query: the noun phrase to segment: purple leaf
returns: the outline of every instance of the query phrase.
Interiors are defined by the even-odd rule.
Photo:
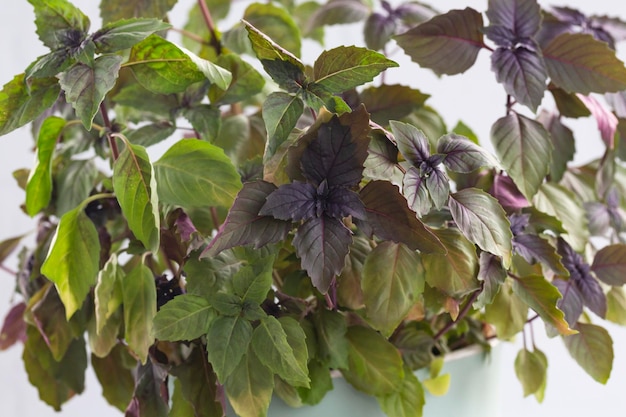
[[[361,201],[365,204],[367,215],[367,221],[364,225],[368,231],[382,239],[406,244],[409,248],[426,253],[446,253],[445,248],[435,234],[417,218],[415,212],[411,211],[406,202],[395,185],[385,181],[371,181],[360,192]]]
[[[0,332],[0,352],[7,349],[19,341],[24,342],[26,339],[26,323],[23,316],[26,309],[26,304],[24,302],[14,305],[6,316]]]
[[[536,235],[526,234],[518,234],[513,239],[513,247],[516,253],[520,255],[530,264],[540,263],[549,268],[557,274],[562,275],[567,275],[568,272],[560,261],[561,257],[556,253],[556,249],[546,240]]]
[[[561,116],[557,112],[552,113],[542,110],[537,119],[546,129],[550,134],[551,141],[554,148],[552,155],[550,166],[550,179],[555,182],[560,181],[564,173],[567,169],[567,164],[573,159],[575,151],[575,140],[572,131],[561,122]]]
[[[527,199],[523,196],[511,178],[507,176],[503,176],[502,174],[495,175],[493,186],[490,193],[497,199],[503,208],[510,211],[515,211],[530,206],[530,204]]]
[[[534,0],[490,0],[488,4],[488,8],[486,13],[491,25],[500,25],[505,27],[511,29],[518,38],[530,38],[534,36],[539,29],[541,21],[541,12],[538,3]]]
[[[483,27],[482,15],[470,7],[463,10],[452,10],[444,14],[436,16],[403,34],[395,37],[398,44],[412,60],[421,66],[432,69],[437,75],[446,74],[451,75],[464,72],[473,65],[479,52],[483,46],[483,35],[481,31]],[[453,61],[449,58],[453,56]]]
[[[317,132],[317,136],[308,146],[302,155],[301,164],[304,176],[316,185],[326,180],[329,186],[341,186],[350,187],[358,185],[362,178],[363,164],[367,156],[367,146],[362,146],[354,140],[350,126],[342,124],[336,115],[329,122],[322,125]]]
[[[271,216],[276,219],[297,221],[306,220],[316,216],[316,205],[318,197],[316,188],[312,184],[295,181],[295,182],[283,185],[268,195],[265,203],[260,209],[258,214],[264,216]]]
[[[377,51],[383,49],[387,43],[395,33],[397,27],[397,23],[395,18],[391,16],[385,16],[379,13],[372,13],[365,22],[364,31],[364,38],[367,48]]]
[[[404,176],[403,181],[403,192],[409,206],[413,210],[414,210],[419,217],[426,215],[430,210],[432,206],[432,202],[429,196],[428,190],[426,187],[426,183],[421,177],[417,168],[411,166]]]
[[[435,207],[439,210],[444,206],[448,199],[450,189],[449,186],[449,180],[445,173],[436,168],[425,178],[425,183]]]
[[[293,240],[297,255],[301,260],[302,268],[306,270],[311,279],[313,284],[320,292],[325,294],[336,276],[340,274],[345,264],[345,260],[352,240],[352,232],[345,227],[341,221],[325,216],[309,219],[299,227]]]
[[[626,91],[621,91],[616,93],[609,93],[605,94],[605,98],[614,111],[616,116],[620,118],[626,118]]]
[[[168,375],[167,370],[158,365],[154,364],[150,360],[144,365],[138,366],[136,380],[135,391],[132,399],[125,413],[125,417],[142,417],[146,416],[163,417],[168,416],[168,406],[163,394],[167,392],[167,386],[165,382]]]
[[[278,220],[268,216],[262,216],[258,213],[265,203],[267,196],[277,189],[273,184],[261,181],[250,183],[246,183],[238,194],[228,214],[225,222],[220,229],[218,233],[202,253],[201,257],[213,256],[226,249],[242,245],[252,245],[256,248],[283,240],[291,228],[291,222]]]
[[[451,133],[441,137],[438,141],[437,146],[437,152],[446,156],[442,163],[448,168],[453,171],[463,173],[468,173],[485,166],[498,168],[499,164],[495,157],[481,147],[465,137]]]
[[[604,204],[597,202],[585,202],[584,207],[586,212],[586,216],[589,222],[588,227],[591,234],[595,236],[602,236],[609,230],[610,224],[610,213],[608,208]]]
[[[362,220],[367,220],[367,214],[364,206],[360,199],[358,194],[353,191],[343,187],[334,187],[330,189],[326,202],[325,209],[325,213],[330,216],[340,220],[345,217],[350,216]]]
[[[515,47],[517,42],[517,38],[514,32],[509,28],[504,26],[498,25],[491,25],[488,27],[484,28],[484,32],[487,37],[494,42],[497,46],[505,48],[510,48]]]
[[[502,267],[502,263],[500,259],[494,255],[484,252],[480,252],[478,279],[483,282],[483,287],[481,293],[478,297],[473,305],[475,309],[479,309],[488,304],[492,304],[495,297],[499,291],[507,276],[506,270]]]
[[[596,120],[602,138],[607,147],[614,149],[614,137],[617,130],[618,121],[617,116],[607,109],[592,96],[586,96],[578,93],[577,96],[585,105],[590,111],[592,115]]]
[[[576,324],[583,311],[583,301],[581,295],[571,281],[567,281],[560,279],[554,279],[552,283],[564,297],[558,301],[557,306],[559,309],[563,311],[566,320],[571,328]]]
[[[596,253],[592,264],[591,269],[601,281],[609,285],[620,286],[626,284],[626,244],[614,244],[605,247]]]
[[[514,236],[521,235],[529,224],[530,214],[519,214],[515,213],[515,214],[509,216],[509,220],[511,225],[511,230]]]
[[[531,49],[522,46],[514,49],[499,48],[491,55],[491,69],[495,72],[497,81],[503,85],[507,93],[513,96],[517,101],[535,111],[541,102],[545,91],[547,76],[542,59],[538,53]]]
[[[370,114],[371,120],[383,126],[389,124],[389,120],[398,120],[407,116],[424,105],[424,103],[430,96],[410,87],[396,84],[392,85],[384,84],[376,87],[370,87],[363,90],[360,95],[361,101],[365,106]]]
[[[399,150],[406,160],[412,163],[414,166],[419,168],[421,163],[427,161],[430,155],[429,142],[423,132],[412,125],[405,123],[395,121],[391,121],[390,126],[395,138]]]

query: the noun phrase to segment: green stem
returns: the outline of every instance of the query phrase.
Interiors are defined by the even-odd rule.
[[[90,196],[81,202],[82,207],[85,207],[90,203],[94,201],[100,200],[102,199],[115,198],[115,195],[112,193],[99,193]]]
[[[450,330],[458,323],[468,314],[471,309],[472,305],[476,300],[481,293],[483,289],[483,283],[481,283],[481,287],[472,293],[471,297],[469,298],[464,306],[460,312],[456,320],[448,322],[437,334],[433,337],[435,341],[439,339]]]
[[[100,112],[102,116],[106,130],[106,134],[113,157],[114,162],[119,156],[119,151],[116,143],[112,133],[112,125],[108,116],[108,112],[103,101],[100,105]]]

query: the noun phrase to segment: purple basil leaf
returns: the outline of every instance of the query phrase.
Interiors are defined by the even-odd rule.
[[[386,181],[371,181],[360,192],[361,201],[365,204],[367,215],[367,222],[364,222],[364,232],[371,232],[382,239],[406,244],[409,248],[426,253],[446,253],[446,249],[435,234],[417,218],[415,213],[408,207],[407,202],[401,194],[396,186]]]
[[[596,253],[591,268],[597,277],[603,282],[609,285],[622,287],[626,282],[626,244],[620,243],[622,244],[614,244],[606,246]]]
[[[541,10],[536,0],[489,0],[486,14],[491,25],[500,25],[511,29],[518,38],[530,38],[534,36],[539,29],[541,22]]]
[[[509,221],[511,224],[511,233],[515,236],[522,234],[530,222],[530,214],[527,213],[521,214],[516,213],[509,216]]]
[[[390,126],[395,138],[399,150],[406,160],[412,163],[415,167],[419,167],[422,162],[428,160],[430,153],[429,144],[428,140],[422,131],[410,124],[394,121],[390,121]]]
[[[530,204],[527,199],[523,196],[513,181],[510,177],[499,174],[495,176],[493,186],[490,193],[498,200],[502,207],[509,211],[515,211],[530,206]]]
[[[267,196],[266,202],[260,209],[258,214],[264,216],[271,216],[277,219],[298,221],[310,219],[316,215],[317,191],[315,187],[310,184],[296,181],[295,182],[283,185]]]
[[[345,264],[345,260],[352,240],[352,233],[341,221],[326,216],[311,218],[299,227],[293,240],[297,255],[301,260],[302,268],[306,270],[311,279],[314,286],[322,293],[326,293],[335,277],[340,274]]]
[[[604,204],[597,202],[585,202],[584,207],[586,212],[586,216],[588,220],[588,228],[592,236],[604,236],[609,229],[611,219],[609,209]]]
[[[540,263],[549,268],[557,274],[567,276],[568,272],[561,262],[561,257],[556,253],[556,249],[546,240],[536,235],[526,234],[518,234],[513,239],[513,247],[516,253],[520,255],[530,264]]]
[[[514,32],[510,28],[500,25],[491,25],[483,29],[484,34],[491,40],[499,47],[507,48],[511,48],[515,46],[517,42],[517,38]]]
[[[546,88],[547,74],[541,57],[537,52],[524,46],[513,49],[498,48],[492,55],[491,58],[492,63],[491,67],[495,74],[498,82],[502,83],[507,93],[513,96],[517,101],[535,111],[541,102]]]
[[[379,13],[372,13],[365,22],[364,31],[364,38],[367,48],[377,51],[383,49],[387,43],[395,33],[397,26],[396,19],[392,16],[385,16]]]
[[[145,365],[138,365],[136,373],[136,380],[135,391],[131,400],[125,412],[125,417],[141,417],[149,415],[156,416],[166,416],[169,408],[163,394],[167,392],[167,385],[165,381],[168,375],[167,370],[160,365],[154,364],[150,359]]]
[[[481,167],[486,166],[490,167],[499,165],[495,157],[466,137],[452,133],[441,137],[438,141],[437,146],[437,152],[444,155],[443,164],[450,170],[461,173],[469,173]]]
[[[479,266],[478,279],[483,282],[483,287],[481,292],[473,306],[477,309],[483,308],[486,304],[491,304],[499,291],[507,276],[507,271],[503,268],[501,259],[487,252],[480,252]]]
[[[26,309],[26,304],[23,302],[13,306],[4,319],[2,327],[0,330],[0,351],[6,350],[17,342],[19,341],[24,342],[26,339],[26,323],[24,320],[24,313]]]
[[[350,216],[362,220],[366,220],[367,216],[364,206],[360,199],[358,194],[353,191],[343,187],[333,187],[330,190],[326,200],[325,209],[325,213],[329,216],[340,220],[345,217]]]
[[[439,210],[444,206],[448,199],[450,190],[449,185],[449,180],[445,173],[437,168],[435,168],[425,179],[425,183],[435,207]]]
[[[567,168],[567,164],[572,160],[575,152],[575,140],[572,131],[561,122],[561,115],[556,112],[550,113],[542,109],[537,119],[546,129],[550,134],[550,138],[554,148],[550,164],[550,177],[551,181],[557,182],[561,180]]]
[[[440,14],[437,10],[426,4],[414,1],[410,1],[402,4],[395,9],[394,15],[399,17],[406,25],[411,26],[427,21],[439,14]]]
[[[277,189],[273,184],[262,181],[246,183],[238,194],[230,210],[224,223],[217,234],[202,253],[201,257],[213,256],[226,249],[243,245],[252,245],[256,248],[283,240],[291,228],[291,222],[278,220],[268,216],[260,216],[259,212],[265,203],[268,196]]]
[[[617,117],[622,119],[626,117],[626,91],[622,91],[614,93],[606,93],[604,96],[608,104],[612,107],[614,112]]]
[[[419,171],[415,167],[411,167],[404,176],[403,181],[403,192],[408,204],[410,208],[416,212],[419,217],[426,215],[430,211],[432,204],[426,184],[420,175]]]
[[[326,180],[329,187],[338,186],[352,187],[358,185],[361,180],[363,171],[363,164],[367,156],[367,146],[359,146],[353,139],[350,126],[343,126],[335,115],[329,122],[322,125],[317,132],[317,136],[308,146],[302,155],[301,164],[304,176],[316,185]]]
[[[562,310],[565,316],[565,320],[567,321],[571,328],[576,324],[583,311],[583,301],[581,295],[574,285],[572,285],[572,281],[567,281],[560,279],[554,279],[552,283],[564,297],[557,302],[557,307]]]
[[[601,28],[610,35],[614,42],[618,42],[626,40],[626,22],[618,18],[606,16],[590,16],[589,19],[592,27],[597,28]]]

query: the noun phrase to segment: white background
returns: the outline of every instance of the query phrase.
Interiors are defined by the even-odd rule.
[[[535,324],[538,347],[547,353],[549,362],[548,387],[545,402],[539,406],[532,397],[523,400],[521,388],[513,372],[513,361],[522,341],[505,345],[501,387],[502,417],[553,416],[577,417],[597,414],[607,416],[626,416],[624,397],[626,392],[626,328],[607,325],[614,339],[615,361],[612,376],[606,386],[596,383],[579,368],[569,356],[559,339],[547,339],[541,325]],[[489,131],[491,123],[504,114],[505,95],[489,70],[488,54],[481,52],[478,63],[466,73],[459,76],[438,78],[408,62],[400,53],[391,57],[400,62],[403,69],[389,69],[388,78],[419,88],[424,92],[433,95],[428,104],[439,110],[450,127],[460,119],[474,129],[484,144],[489,145]],[[17,208],[24,196],[10,176],[15,169],[31,166],[33,159],[31,151],[33,142],[26,127],[0,138],[0,240],[23,233],[33,228],[35,223]],[[46,50],[36,37],[32,7],[24,0],[11,2],[4,0],[0,16],[0,85],[6,83]],[[5,352],[0,352],[0,417],[51,416],[57,415],[39,400],[35,389],[29,385],[21,359],[21,346],[16,346]],[[121,415],[101,398],[99,383],[89,370],[86,392],[64,406],[61,416],[85,416],[104,417]],[[585,162],[602,154],[602,144],[591,120],[567,124],[573,129],[578,140],[576,162]],[[545,5],[550,4],[578,8],[586,13],[607,14],[626,19],[626,2],[619,0],[569,0],[566,4],[552,1],[539,1]],[[12,295],[13,277],[0,270],[0,318],[5,315],[14,299]],[[487,0],[430,1],[440,9],[472,7],[479,11],[486,10]],[[93,30],[101,27],[96,0],[76,0],[75,4],[91,17]],[[342,27],[333,31],[327,44],[346,43],[348,37],[360,37],[358,29]],[[193,0],[181,0],[171,15],[173,25],[180,27]],[[305,53],[305,62],[311,64],[320,51],[316,45],[304,43],[313,52]],[[621,59],[625,58],[626,44],[622,44]]]

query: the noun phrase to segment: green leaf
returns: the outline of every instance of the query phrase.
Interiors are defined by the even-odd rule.
[[[572,131],[561,122],[561,115],[554,113],[550,113],[546,111],[542,111],[539,115],[537,119],[546,129],[550,134],[551,139],[554,150],[553,149],[549,172],[551,181],[557,182],[561,180],[565,171],[566,171],[568,162],[572,161],[575,153],[575,139]]]
[[[275,255],[271,254],[270,256],[259,257],[253,259],[249,259],[249,264],[242,266],[240,270],[231,277],[235,295],[239,296],[244,302],[248,301],[259,304],[263,303],[267,297],[268,293],[271,289],[272,283],[273,270]]]
[[[384,84],[379,86],[367,88],[361,92],[361,100],[370,114],[372,120],[379,124],[384,126],[388,125],[390,120],[401,120],[416,110],[422,107],[424,103],[430,96],[410,87],[402,85],[390,85]],[[421,123],[416,124],[423,128]]]
[[[426,276],[426,282],[431,286],[441,290],[450,296],[460,296],[466,294],[479,288],[479,284],[477,280],[478,266],[479,266],[474,244],[467,240],[458,229],[452,228],[438,230],[436,233],[441,242],[447,249],[447,254],[422,254],[422,260],[424,269]]]
[[[66,124],[65,120],[58,117],[52,116],[47,118],[40,127],[37,142],[37,148],[36,163],[29,177],[26,189],[26,211],[32,217],[40,211],[48,206],[52,195],[52,158],[54,150],[59,139]]]
[[[291,346],[299,368],[305,371],[305,375],[307,375],[308,383],[301,388],[311,388],[309,375],[308,374],[308,368],[309,354],[306,341],[306,334],[298,321],[293,318],[286,316],[278,318],[279,322],[286,335],[288,345]]]
[[[336,0],[325,3],[315,11],[308,21],[308,24],[305,28],[305,33],[311,33],[314,29],[328,25],[345,24],[358,22],[364,20],[371,12],[370,8],[364,1],[358,0]]]
[[[569,326],[565,320],[563,312],[557,308],[558,301],[563,297],[557,288],[546,280],[543,276],[531,275],[531,276],[523,277],[514,280],[512,288],[515,294],[537,313],[538,313],[544,322],[553,326],[563,335],[570,335],[576,333]]]
[[[267,142],[264,160],[267,161],[273,156],[281,145],[286,141],[296,125],[297,121],[303,113],[304,105],[301,99],[296,96],[282,92],[272,92],[263,103],[262,108],[262,115],[267,131]]]
[[[446,156],[442,163],[450,170],[461,173],[469,173],[481,167],[499,167],[499,162],[488,152],[480,146],[466,137],[451,133],[438,138],[437,147],[437,153],[444,155]]]
[[[539,187],[548,173],[551,161],[552,147],[549,134],[541,124],[517,113],[513,112],[495,122],[491,129],[491,139],[499,159],[509,175],[525,197],[529,200],[536,194]]]
[[[176,132],[176,127],[169,122],[163,121],[145,125],[135,130],[124,132],[130,143],[146,147],[152,146],[165,140],[171,136]],[[187,117],[186,112],[184,117]]]
[[[412,370],[423,368],[432,364],[434,358],[433,349],[435,345],[435,341],[431,333],[425,330],[421,330],[416,326],[414,321],[413,324],[406,326],[398,331],[394,338],[394,344],[401,352],[404,363]]]
[[[464,236],[484,250],[501,257],[506,269],[511,265],[512,250],[511,241],[513,237],[506,214],[496,199],[480,189],[474,188],[467,188],[450,195],[449,202],[450,213]]]
[[[88,65],[81,62],[76,63],[66,71],[61,74],[59,81],[68,101],[76,111],[77,115],[81,120],[84,126],[87,130],[91,130],[93,120],[100,107],[107,93],[113,88],[118,77],[122,61],[122,57],[115,55],[105,55],[97,58],[92,65]]]
[[[70,324],[66,319],[64,306],[56,291],[52,285],[47,285],[29,300],[29,311],[30,321],[35,322],[38,329],[42,336],[47,339],[47,344],[54,360],[59,361],[64,357],[75,336],[74,332]]]
[[[134,389],[135,383],[131,370],[127,364],[134,364],[135,361],[127,350],[122,344],[118,344],[106,357],[102,358],[92,355],[91,358],[91,364],[102,387],[102,394],[109,404],[113,405],[121,411],[125,411],[132,397]]]
[[[336,48],[322,52],[315,62],[313,72],[315,83],[331,93],[340,93],[364,84],[371,81],[379,74],[386,69],[392,67],[397,67],[398,64],[386,58],[383,54],[363,48],[352,46],[349,47],[341,46]]]
[[[87,324],[88,341],[91,354],[100,357],[106,357],[116,345],[118,343],[120,335],[120,331],[123,321],[123,314],[120,308],[114,312],[103,325],[101,329],[97,328],[98,324],[96,317],[92,316],[89,320]]]
[[[529,395],[537,393],[545,384],[546,380],[546,364],[538,353],[534,351],[530,351],[525,349],[521,349],[516,357],[514,366],[516,375],[522,385],[525,397]]]
[[[502,285],[499,292],[496,295],[492,303],[485,306],[485,318],[487,322],[495,326],[498,338],[503,339],[509,339],[520,333],[523,329],[526,323],[528,316],[528,306],[513,291],[511,280],[506,280]]]
[[[171,25],[158,19],[150,18],[137,18],[120,20],[105,25],[99,30],[94,33],[91,37],[96,47],[96,52],[100,54],[106,54],[130,48],[147,37],[156,32],[169,29]]]
[[[26,236],[24,235],[6,239],[0,242],[0,265],[4,262],[19,245],[20,241]]]
[[[296,56],[300,56],[301,50],[301,39],[300,30],[289,12],[273,3],[253,3],[246,8],[243,18],[253,26],[268,37],[287,50],[292,52]]]
[[[150,346],[154,343],[154,325],[153,321],[156,314],[156,287],[153,273],[147,266],[140,264],[131,270],[122,282],[123,292],[125,339],[129,347],[138,357],[142,364],[146,363]]]
[[[220,316],[212,322],[210,329],[207,336],[207,346],[208,358],[212,365],[220,381],[224,383],[236,369],[242,360],[246,360],[245,356],[252,337],[253,331],[250,322],[240,317],[236,317]]]
[[[177,2],[177,0],[152,0],[147,2],[144,0],[101,0],[100,7],[100,14],[105,24],[123,19],[139,18],[146,17],[163,19],[166,15]]]
[[[617,58],[614,50],[610,49],[607,43],[594,39],[590,34],[576,33],[563,33],[555,38],[541,50],[548,74],[554,84],[569,92],[575,92],[587,95],[592,92],[599,93],[614,92],[626,89],[626,69],[623,63]]]
[[[405,368],[404,375],[404,379],[398,390],[386,396],[376,398],[383,412],[389,416],[398,417],[411,417],[422,416],[422,412],[425,402],[424,390],[418,378],[409,369]]]
[[[610,376],[613,364],[614,355],[613,348],[613,341],[606,329],[592,324],[579,323],[574,327],[579,333],[564,337],[565,345],[570,354],[583,369],[599,383],[606,384]]]
[[[36,19],[35,22],[40,40],[50,49],[54,50],[70,46],[77,46],[85,38],[90,26],[90,22],[87,16],[83,14],[80,10],[68,1],[64,0],[27,0],[34,6]]]
[[[225,155],[222,149],[209,143],[195,139],[183,139],[174,144],[154,165],[158,188],[159,200],[164,203],[178,205],[185,208],[211,206],[231,207],[236,195],[241,188],[241,182],[240,177],[229,158]]]
[[[57,216],[61,216],[78,206],[84,200],[89,196],[95,184],[98,175],[98,171],[93,160],[89,159],[79,160],[71,161],[57,174],[55,183],[57,196],[55,200]]]
[[[249,349],[247,353],[236,366],[229,378],[224,383],[225,389],[228,399],[237,415],[243,417],[265,417],[271,400],[274,384],[274,377],[273,372],[264,365],[255,355],[253,350]]]
[[[227,70],[232,74],[232,81],[224,89],[215,84],[211,85],[208,93],[211,104],[230,104],[249,99],[262,91],[265,84],[265,80],[261,74],[250,64],[237,55],[232,54],[224,54],[219,56],[216,63]]]
[[[195,416],[195,411],[194,406],[184,398],[182,390],[183,390],[180,380],[176,378],[173,383],[173,390],[170,384],[170,401],[171,405],[168,417],[180,417]]]
[[[328,367],[335,369],[348,367],[348,354],[349,348],[348,341],[346,337],[347,329],[347,324],[346,319],[340,312],[323,309],[319,309],[314,316],[314,320],[318,346],[318,350],[317,357],[324,362],[328,362]]]
[[[609,285],[620,286],[626,284],[626,244],[615,244],[606,246],[596,253],[592,264],[591,269],[601,281]]]
[[[274,40],[251,24],[244,20],[243,22],[254,51],[258,58],[261,62],[268,61],[282,61],[287,63],[295,70],[304,75],[305,68],[303,63],[291,52],[287,50],[275,42]]]
[[[451,375],[448,373],[429,377],[421,382],[428,393],[434,396],[441,396],[445,395],[448,391],[450,386]],[[432,374],[432,367],[431,372]]]
[[[398,350],[380,334],[372,329],[360,326],[352,326],[348,328],[347,336],[349,343],[349,367],[341,370],[347,381],[357,389],[369,395],[380,396],[388,395],[398,391],[402,384],[405,376],[401,356]]]
[[[589,233],[587,226],[587,220],[585,211],[578,199],[572,192],[559,185],[551,183],[543,183],[532,202],[537,209],[544,213],[557,218],[562,222],[563,227],[568,233],[562,237],[578,252],[582,252],[587,244]]]
[[[366,311],[366,320],[376,329],[388,338],[398,325],[406,316],[410,309],[416,302],[418,297],[424,291],[424,272],[419,255],[402,244],[387,242],[381,242],[367,257],[363,269],[362,286]]]
[[[147,250],[157,253],[159,249],[160,218],[158,208],[157,185],[154,170],[145,148],[128,143],[113,165],[113,186],[116,196],[129,227],[137,239],[141,241]]]
[[[214,312],[209,303],[205,298],[200,297],[189,294],[184,294],[178,296],[171,300],[161,307],[154,320],[155,335],[156,339],[172,341],[190,341],[206,334],[213,318]]]
[[[333,389],[333,383],[328,365],[325,364],[316,360],[310,360],[308,368],[309,376],[311,380],[311,388],[298,387],[297,392],[300,399],[303,404],[311,405],[315,405],[322,401],[326,394]]]
[[[128,61],[124,66],[129,66],[139,84],[153,93],[168,94],[184,92],[189,86],[197,82],[207,79],[221,88],[225,90],[232,79],[229,72],[208,61],[201,59],[190,52],[182,50],[174,44],[156,35],[151,35],[133,47]]]
[[[172,367],[170,373],[176,377],[179,384],[176,388],[176,390],[182,391],[182,395],[185,400],[192,405],[191,413],[183,414],[184,417],[196,417],[219,416],[223,416],[222,406],[219,401],[218,386],[216,376],[207,360],[205,350],[196,346],[182,364]]]
[[[298,386],[309,387],[308,371],[305,363],[298,359],[293,349],[288,342],[286,333],[278,320],[272,316],[268,316],[261,320],[259,325],[254,331],[251,342],[251,346],[261,363],[278,375],[285,381],[294,386]]]
[[[452,10],[444,14],[435,17],[419,25],[405,33],[395,37],[398,44],[413,60],[421,66],[432,69],[437,75],[446,74],[451,75],[464,72],[473,65],[483,44],[483,20],[481,14],[469,7],[462,10]],[[453,62],[447,58],[452,55],[456,56]]]
[[[24,74],[14,76],[13,80],[4,85],[2,91],[0,91],[0,135],[4,135],[28,123],[36,118],[45,110],[52,106],[58,97],[60,90],[57,79],[53,77],[43,78],[37,78],[30,80],[27,86]]]
[[[369,226],[374,234],[383,239],[405,244],[411,249],[420,251],[424,253],[445,253],[445,248],[433,231],[423,224],[409,208],[406,201],[395,185],[385,181],[371,181],[360,192],[360,197],[366,208]]]
[[[81,307],[90,289],[96,282],[96,277],[99,271],[100,245],[97,231],[93,223],[83,212],[83,208],[79,206],[63,215],[59,222],[47,257],[41,268],[41,272],[54,283],[66,309],[66,316],[68,320]]]
[[[622,287],[613,287],[606,293],[607,301],[607,307],[606,320],[622,325],[626,325],[626,293]]]

